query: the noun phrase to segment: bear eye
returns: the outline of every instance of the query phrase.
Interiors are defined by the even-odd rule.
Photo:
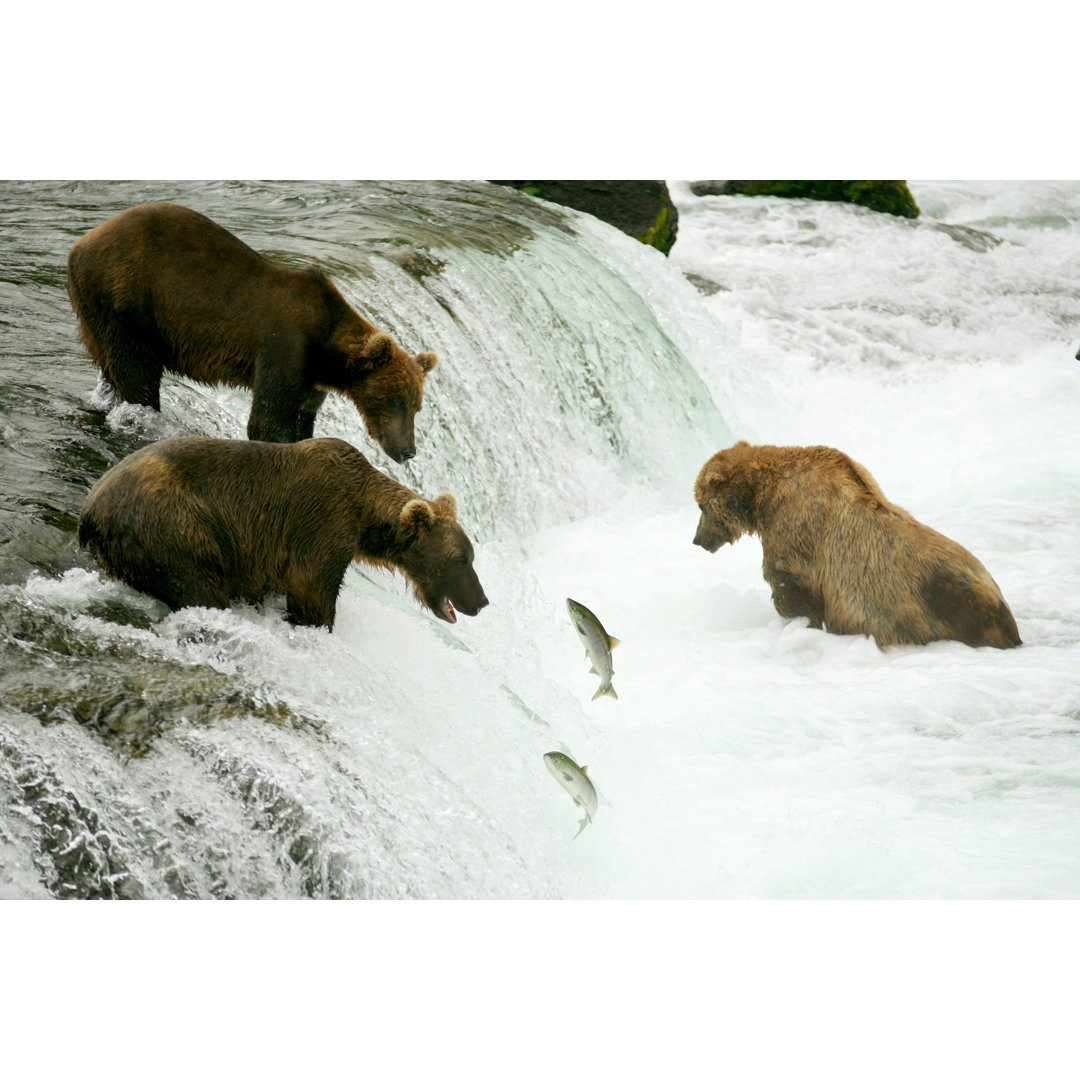
[[[395,396],[389,400],[389,408],[392,413],[399,416],[404,414],[406,410],[405,402],[403,398],[399,396]]]

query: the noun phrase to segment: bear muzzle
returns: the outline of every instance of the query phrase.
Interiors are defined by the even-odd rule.
[[[403,463],[415,457],[416,449],[414,441],[400,442],[391,436],[385,434],[379,441],[384,451],[397,463]]]
[[[715,553],[722,546],[732,541],[732,536],[722,533],[709,525],[703,515],[698,525],[693,541],[695,545],[700,546],[710,553]]]
[[[392,411],[389,417],[382,417],[373,425],[369,425],[369,433],[374,436],[382,448],[395,462],[402,463],[414,457],[416,451],[413,415],[403,405]]]

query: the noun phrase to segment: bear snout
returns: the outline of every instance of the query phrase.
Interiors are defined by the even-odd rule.
[[[403,463],[411,459],[415,456],[416,452],[415,444],[411,442],[399,444],[389,437],[385,437],[380,440],[383,449],[396,463]]]
[[[488,599],[480,587],[478,597],[471,591],[467,594],[459,594],[453,597],[453,603],[456,609],[463,614],[472,617],[489,604]]]
[[[729,542],[729,538],[722,535],[708,526],[703,518],[699,523],[693,540],[694,544],[701,547],[710,553],[715,553],[725,543]]]

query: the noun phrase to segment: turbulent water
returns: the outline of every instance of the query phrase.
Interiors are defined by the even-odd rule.
[[[0,183],[0,897],[711,898],[744,897],[1080,897],[1080,440],[1075,433],[1080,397],[1080,184],[913,184],[924,217],[915,223],[831,203],[695,196],[676,183],[680,236],[669,259],[592,219],[485,183]],[[80,234],[124,207],[160,198],[199,209],[272,258],[325,267],[355,307],[411,349],[440,353],[417,422],[417,458],[397,467],[370,442],[352,405],[329,398],[315,432],[350,439],[380,468],[428,496],[453,491],[491,607],[449,628],[418,607],[400,577],[356,566],[347,573],[334,631],[289,628],[280,603],[175,612],[103,576],[75,549],[74,526],[84,493],[105,468],[148,440],[187,433],[243,437],[249,394],[166,379],[161,414],[101,400],[64,291],[66,251]],[[694,546],[693,478],[706,457],[734,440],[839,446],[869,468],[890,498],[975,552],[1000,584],[1027,644],[1007,653],[947,643],[882,651],[865,638],[832,636],[775,616],[752,537],[710,556]],[[613,655],[618,699],[590,700],[597,684],[564,607],[567,595],[591,607],[621,643]],[[543,765],[551,749],[588,766],[600,797],[596,819],[574,840],[580,813]]]

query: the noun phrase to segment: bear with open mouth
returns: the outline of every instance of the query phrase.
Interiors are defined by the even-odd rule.
[[[422,604],[444,621],[455,623],[457,611],[473,617],[489,602],[473,567],[474,548],[457,519],[455,498],[447,493],[429,501],[373,467],[359,451],[341,439],[323,438],[286,443],[188,437],[163,440],[140,448],[104,473],[88,493],[79,517],[78,538],[107,573],[175,608],[190,606],[226,607],[234,600],[257,602],[273,592],[285,595],[287,616],[291,624],[333,627],[339,590],[347,567],[354,560],[402,571]]]

